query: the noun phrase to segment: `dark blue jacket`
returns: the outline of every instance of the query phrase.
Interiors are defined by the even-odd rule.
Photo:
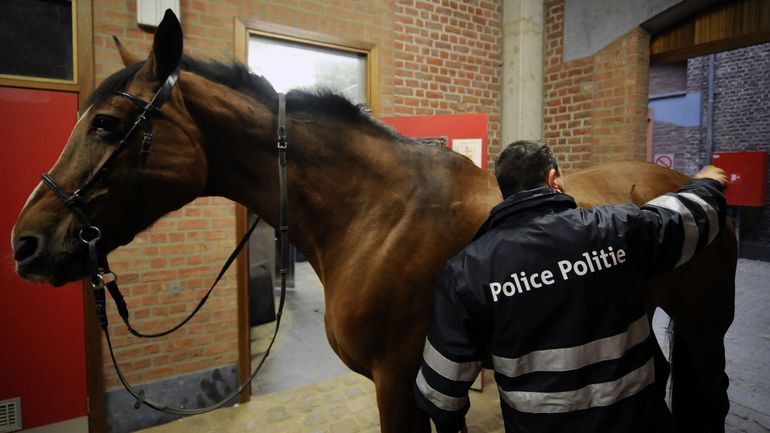
[[[650,432],[662,431],[669,415],[654,387],[653,340],[643,302],[642,281],[649,276],[669,270],[686,262],[716,236],[724,221],[725,203],[718,181],[696,180],[679,191],[656,198],[642,207],[631,205],[600,206],[592,209],[578,208],[572,198],[546,187],[516,193],[494,208],[473,243],[448,262],[437,288],[433,314],[415,389],[418,406],[432,417],[439,433],[460,431],[469,407],[468,390],[480,368],[480,360],[492,358],[507,433]]]

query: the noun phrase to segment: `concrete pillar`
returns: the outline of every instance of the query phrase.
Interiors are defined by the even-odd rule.
[[[543,43],[544,21],[544,0],[503,0],[503,74],[501,133],[502,146],[519,139],[541,139],[543,135]]]

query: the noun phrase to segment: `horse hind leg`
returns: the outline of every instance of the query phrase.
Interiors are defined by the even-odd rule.
[[[727,392],[729,381],[724,369],[725,365],[724,347],[697,348],[700,344],[686,343],[684,337],[675,324],[671,341],[672,385],[671,402],[677,433],[724,433],[724,422],[729,410],[729,403]],[[702,358],[697,363],[693,357],[696,352],[698,357],[708,356],[707,361]]]
[[[672,411],[678,432],[717,433],[724,432],[726,416],[729,410],[729,401],[727,393],[729,382],[725,372],[725,354],[724,337],[734,318],[735,284],[735,273],[737,261],[737,244],[729,220],[724,229],[708,248],[704,250],[690,262],[665,277],[668,284],[663,289],[669,296],[664,308],[674,322],[671,353],[672,381]]]
[[[733,259],[732,266],[717,266],[716,272],[709,272],[707,268],[701,268],[701,277],[686,282],[689,292],[675,315],[671,350],[672,372],[672,412],[679,432],[723,433],[729,406],[727,391],[729,381],[725,372],[726,365],[724,339],[734,315],[735,271]]]

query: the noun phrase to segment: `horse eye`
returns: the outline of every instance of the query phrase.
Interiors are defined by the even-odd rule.
[[[99,131],[108,132],[106,133],[112,132],[120,126],[120,122],[117,118],[107,115],[98,115],[93,118],[92,124],[92,130],[99,132]]]

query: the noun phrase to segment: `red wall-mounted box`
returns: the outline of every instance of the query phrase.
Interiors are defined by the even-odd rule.
[[[726,171],[729,181],[728,187],[725,191],[725,195],[728,205],[737,206],[746,206],[763,207],[766,203],[768,175],[768,152],[715,152],[712,158],[712,164]]]

